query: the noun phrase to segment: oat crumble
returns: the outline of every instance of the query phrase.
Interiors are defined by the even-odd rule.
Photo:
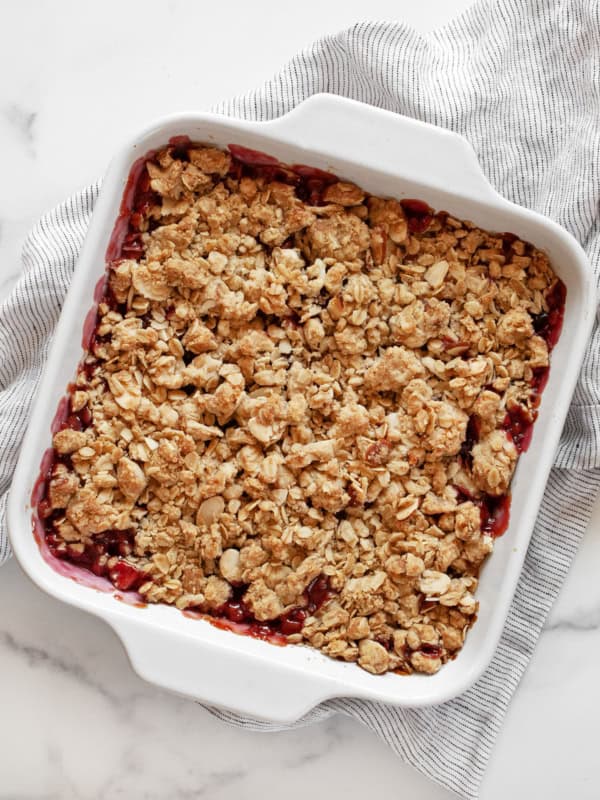
[[[480,567],[508,522],[509,487],[520,452],[526,448],[562,318],[564,289],[543,253],[512,235],[491,233],[419,203],[370,196],[355,185],[310,168],[289,168],[266,156],[231,145],[231,153],[180,141],[149,156],[139,181],[120,258],[112,262],[95,330],[70,398],[69,414],[53,437],[54,457],[40,511],[51,552],[108,577],[121,590],[135,589],[148,602],[165,603],[230,620],[231,626],[312,646],[371,672],[434,673],[459,651],[478,611],[476,592]]]

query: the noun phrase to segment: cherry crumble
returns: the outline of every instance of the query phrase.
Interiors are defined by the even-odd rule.
[[[148,602],[170,603],[190,614],[208,615],[219,625],[280,643],[304,643],[375,673],[434,673],[459,651],[479,609],[475,595],[480,567],[509,522],[510,484],[519,455],[528,447],[549,368],[549,355],[561,331],[566,291],[542,252],[511,234],[490,233],[415,200],[382,199],[323,171],[301,165],[286,166],[271,156],[231,144],[228,151],[197,145],[182,137],[135,164],[109,251],[108,279],[85,331],[86,354],[54,431],[52,456],[43,464],[38,512],[51,553],[108,579],[120,591],[136,591]]]

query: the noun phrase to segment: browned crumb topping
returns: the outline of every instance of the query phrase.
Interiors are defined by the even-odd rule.
[[[507,493],[519,453],[503,422],[509,409],[531,413],[534,371],[548,366],[548,345],[534,330],[534,318],[548,311],[545,295],[556,279],[545,255],[521,240],[510,241],[444,214],[435,215],[423,232],[412,232],[404,209],[398,201],[369,196],[350,182],[328,184],[318,206],[300,200],[293,186],[273,179],[232,174],[230,154],[194,145],[183,161],[168,147],[147,163],[153,197],[142,220],[143,254],[111,264],[108,299],[100,304],[97,335],[72,399],[72,410],[90,409],[92,424],[83,431],[65,429],[54,436],[54,446],[62,458],[48,487],[55,535],[76,555],[106,531],[134,531],[134,548],[124,559],[106,553],[109,566],[121,559],[146,575],[139,591],[147,600],[218,613],[235,592],[255,621],[272,621],[306,605],[306,586],[325,575],[331,595],[288,640],[306,643],[376,674],[392,671],[433,673],[459,650],[479,608],[474,596],[480,566],[494,545],[482,522],[481,503]]]

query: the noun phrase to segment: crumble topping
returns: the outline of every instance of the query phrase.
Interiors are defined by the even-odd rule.
[[[371,197],[354,185],[317,170],[280,166],[274,159],[231,146],[231,153],[195,144],[166,146],[149,158],[140,181],[121,257],[110,264],[107,291],[99,306],[96,329],[70,399],[70,414],[54,437],[54,462],[40,510],[52,552],[108,576],[120,590],[135,589],[147,600],[207,613],[315,648],[379,675],[388,671],[434,673],[459,651],[479,609],[475,597],[479,569],[508,522],[508,490],[520,452],[526,447],[561,320],[564,289],[541,251],[509,234],[490,233],[417,202]]]

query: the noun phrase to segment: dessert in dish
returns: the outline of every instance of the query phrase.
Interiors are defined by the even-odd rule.
[[[288,166],[267,155],[231,145],[228,152],[178,139],[137,164],[109,252],[108,279],[85,341],[87,351],[54,434],[52,459],[45,465],[45,491],[37,508],[51,553],[108,578],[121,591],[136,590],[145,601],[167,603],[235,630],[277,642],[303,643],[374,672],[433,673],[458,652],[477,613],[478,570],[509,523],[510,484],[520,453],[527,448],[562,320],[566,291],[543,253],[510,233],[491,233],[416,201],[379,198],[326,172],[300,165]]]

